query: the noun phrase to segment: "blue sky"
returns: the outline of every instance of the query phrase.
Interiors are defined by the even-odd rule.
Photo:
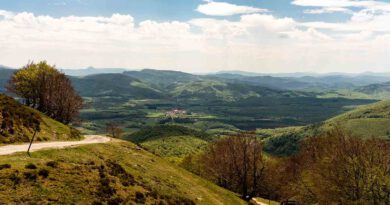
[[[260,72],[327,72],[342,71],[347,72],[388,71],[390,64],[387,60],[390,52],[390,0],[209,0],[11,0],[0,0],[0,64],[18,67],[31,60],[47,60],[61,67],[74,68],[91,66],[98,67],[149,68],[174,69],[190,72],[212,72],[220,70],[242,70]]]
[[[0,0],[1,9],[17,12],[27,11],[39,15],[49,15],[55,17],[67,16],[71,15],[80,16],[110,16],[114,13],[131,14],[137,21],[141,21],[151,19],[162,21],[169,20],[179,20],[184,21],[196,18],[207,16],[196,11],[198,5],[204,2],[201,0],[33,0],[35,1],[27,0]],[[238,5],[243,5],[269,9],[275,16],[286,16],[298,19],[325,19],[332,21],[339,21],[348,17],[348,15],[340,14],[326,15],[306,15],[302,12],[305,8],[291,4],[291,0],[227,0],[226,2]],[[235,19],[238,15],[224,18]]]

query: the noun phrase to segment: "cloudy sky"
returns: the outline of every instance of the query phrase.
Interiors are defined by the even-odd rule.
[[[91,66],[99,68],[127,68],[131,69],[150,68],[179,70],[189,72],[213,72],[221,70],[241,70],[268,73],[283,72],[390,72],[390,0],[375,1],[369,0],[146,0],[0,0],[0,64],[13,67],[18,67],[30,61],[45,60],[62,68],[81,68]]]

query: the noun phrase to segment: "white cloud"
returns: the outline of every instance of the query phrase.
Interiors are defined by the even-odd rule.
[[[136,24],[132,15],[114,14],[108,17],[96,16],[83,17],[73,16],[57,18],[49,16],[39,16],[26,12],[16,13],[5,11],[0,11],[0,63],[12,66],[20,66],[31,60],[47,60],[61,67],[85,67],[91,65],[97,67],[117,67],[140,68],[148,67],[170,69],[177,69],[193,72],[207,72],[225,69],[242,69],[261,72],[324,71],[363,71],[373,69],[380,71],[387,69],[390,64],[388,57],[390,45],[390,36],[380,32],[390,32],[390,15],[385,12],[372,12],[368,9],[364,9],[354,14],[349,21],[337,23],[321,22],[300,22],[291,18],[283,17],[276,17],[270,14],[244,14],[237,20],[225,20],[209,18],[193,19],[187,22],[179,21],[169,21],[159,22],[152,20],[146,20]]]
[[[199,5],[196,10],[197,11],[206,15],[215,16],[228,16],[240,14],[248,14],[253,13],[268,12],[268,10],[266,9],[244,6],[237,5],[224,2],[216,2],[209,0],[203,4]]]
[[[307,13],[318,14],[325,13],[340,12],[344,12],[352,14],[353,13],[351,9],[352,8],[359,10],[367,10],[383,12],[390,12],[390,3],[382,1],[368,0],[292,0],[292,4],[299,6],[308,7],[318,7],[315,9],[309,9],[304,12]]]
[[[364,1],[366,0],[292,0],[292,4],[300,6],[313,7],[330,7],[334,8],[353,7],[370,7],[383,4],[383,2],[374,1],[370,0]]]
[[[334,13],[338,12],[347,13],[351,13],[349,14],[353,13],[352,10],[346,8],[338,7],[323,7],[325,8],[316,9],[312,9],[304,10],[304,13],[309,14],[317,14]]]
[[[304,22],[300,23],[300,26],[315,28],[320,29],[325,29],[336,32],[360,32],[364,31],[377,32],[390,32],[390,13],[373,13],[368,10],[362,10],[357,12],[352,15],[351,19],[345,22],[334,23],[324,22]]]
[[[249,15],[243,15],[241,18],[241,22],[245,25],[249,27],[257,28],[261,27],[269,31],[279,32],[293,29],[296,25],[296,22],[291,18],[275,18],[275,17],[271,15],[259,14],[253,14]]]

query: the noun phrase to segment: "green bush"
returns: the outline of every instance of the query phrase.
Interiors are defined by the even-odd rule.
[[[141,203],[141,204],[145,203],[145,195],[142,193],[137,191],[136,193],[135,200],[137,203]]]
[[[35,164],[31,163],[28,164],[24,167],[27,169],[37,169],[37,166]]]
[[[0,170],[4,169],[8,169],[12,167],[11,166],[10,164],[1,164],[0,166]]]
[[[53,167],[51,168],[56,168],[58,166],[58,162],[54,161],[50,161],[46,163],[46,166]]]
[[[46,169],[40,169],[38,173],[38,175],[44,178],[47,178],[49,174],[49,171]]]

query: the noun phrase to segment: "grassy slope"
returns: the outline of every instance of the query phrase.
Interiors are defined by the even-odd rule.
[[[65,125],[46,116],[38,111],[26,106],[22,105],[11,98],[4,95],[0,95],[0,112],[2,110],[12,115],[12,118],[4,116],[1,121],[12,119],[13,121],[14,130],[18,130],[14,134],[5,136],[0,133],[0,143],[8,144],[9,143],[28,142],[31,138],[33,134],[33,130],[22,123],[20,118],[21,116],[17,113],[23,113],[23,116],[31,116],[35,115],[40,122],[40,126],[41,130],[36,136],[36,140],[39,141],[72,140],[76,140],[80,139],[80,135],[76,131]],[[7,112],[7,110],[11,110],[14,112]],[[10,124],[7,124],[6,127],[10,126]],[[14,127],[17,126],[18,128]]]
[[[14,203],[19,204],[25,202],[64,204],[90,204],[95,201],[114,200],[122,199],[122,203],[135,200],[136,192],[140,192],[139,197],[144,194],[145,202],[150,203],[173,200],[187,201],[191,200],[199,204],[246,204],[234,194],[219,187],[157,157],[139,148],[135,145],[127,142],[119,141],[106,144],[83,146],[58,150],[50,150],[34,152],[31,158],[21,153],[8,156],[0,156],[0,164],[10,164],[11,168],[0,170],[0,201],[7,203]],[[39,175],[34,178],[41,168],[50,171],[47,178]],[[39,168],[35,170],[24,168],[27,163],[33,163]],[[59,164],[54,168],[46,165],[53,160]],[[124,168],[113,169],[111,164]],[[116,193],[108,191],[114,189]]]
[[[343,129],[355,136],[365,138],[376,137],[389,139],[390,135],[390,100],[386,100],[371,104],[360,106],[355,109],[327,120],[322,123],[301,127],[292,127],[272,129],[257,129],[256,134],[264,140],[265,144],[264,148],[266,152],[275,155],[283,156],[292,154],[297,152],[299,148],[299,142],[306,137],[317,136],[336,127]]]
[[[354,90],[356,92],[362,93],[371,96],[372,98],[381,99],[389,99],[390,95],[390,82],[386,82],[384,83],[376,84],[372,84],[365,86],[360,87]]]
[[[186,136],[171,136],[163,138],[159,138],[145,141],[141,143],[141,146],[157,155],[168,159],[172,162],[180,162],[182,158],[191,153],[196,153],[207,148],[208,142],[193,136],[188,135]]]
[[[153,153],[157,155],[168,159],[173,162],[178,162],[188,154],[195,153],[201,151],[205,149],[210,139],[208,135],[204,133],[186,127],[175,125],[158,125],[156,126],[144,128],[139,131],[124,137],[125,139],[141,145],[143,147]]]
[[[52,119],[41,113],[40,113],[42,121],[41,126],[41,130],[36,136],[37,141],[51,141],[70,140],[80,140],[82,136],[72,134],[72,130],[70,127]],[[78,131],[74,130],[73,131],[77,132]],[[34,110],[34,112],[38,112],[36,111]]]
[[[325,122],[324,128],[326,129],[330,127],[337,126],[344,128],[349,131],[356,135],[363,137],[385,137],[389,136],[390,132],[390,100],[386,100],[380,102],[368,105],[358,107],[358,108],[353,110],[330,119]]]

